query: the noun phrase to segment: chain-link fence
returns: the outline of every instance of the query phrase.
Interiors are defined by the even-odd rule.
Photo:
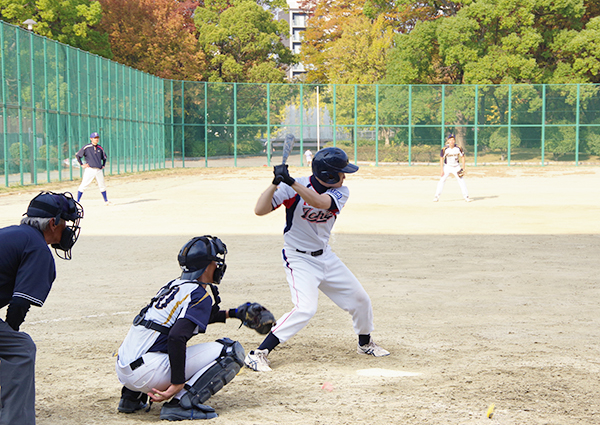
[[[380,164],[437,163],[447,133],[453,133],[472,164],[571,164],[600,163],[600,100],[598,85],[336,85],[215,83],[164,80],[48,39],[5,23],[0,23],[2,118],[1,122],[0,173],[6,184],[30,184],[71,179],[82,175],[74,156],[78,149],[89,142],[89,133],[97,131],[109,158],[106,173],[116,174],[170,167],[248,166],[269,165],[280,153],[283,138],[289,133],[295,134],[297,142],[290,160],[291,165],[305,165],[303,152],[333,145],[343,148],[354,162]]]

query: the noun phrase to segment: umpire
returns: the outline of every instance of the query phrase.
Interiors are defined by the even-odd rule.
[[[46,299],[56,275],[54,258],[48,245],[52,246],[60,258],[71,259],[71,249],[77,240],[80,230],[79,223],[83,215],[83,209],[73,198],[70,193],[41,192],[30,203],[21,224],[0,229],[0,308],[8,305],[5,321],[0,320],[0,425],[28,425],[35,424],[35,364],[36,346],[29,335],[18,331],[31,305],[41,307]]]

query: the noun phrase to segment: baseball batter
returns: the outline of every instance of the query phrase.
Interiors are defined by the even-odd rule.
[[[245,359],[246,366],[260,372],[271,370],[267,356],[277,345],[286,341],[302,329],[316,313],[319,290],[352,316],[354,330],[358,337],[357,353],[379,357],[391,354],[375,343],[370,335],[373,330],[373,313],[370,298],[358,280],[329,247],[329,237],[335,221],[348,199],[349,191],[343,184],[346,173],[355,173],[359,167],[350,163],[344,151],[338,148],[326,148],[318,151],[312,162],[313,176],[294,179],[288,174],[287,165],[277,165],[274,170],[275,177],[272,184],[259,196],[254,212],[260,216],[267,214],[283,205],[286,211],[286,223],[284,231],[283,265],[285,269],[294,307],[280,318],[259,347],[248,354]],[[278,177],[283,178],[283,183],[278,185]]]
[[[204,333],[209,323],[224,322],[229,318],[238,318],[247,326],[252,327],[246,321],[250,302],[235,309],[219,310],[220,298],[215,284],[220,283],[226,269],[225,259],[226,245],[218,238],[208,235],[191,239],[181,248],[178,258],[182,271],[181,276],[162,287],[148,305],[140,311],[118,351],[116,370],[120,382],[124,385],[118,410],[123,413],[132,413],[145,407],[148,397],[154,402],[170,401],[162,406],[160,416],[164,420],[210,419],[217,416],[214,409],[203,404],[207,400],[235,377],[243,365],[245,352],[240,344],[228,338],[187,346],[188,340],[199,333]],[[263,315],[266,309],[254,302],[258,313]],[[270,313],[270,324],[275,320]],[[271,329],[269,325],[264,334]]]
[[[99,135],[96,131],[90,134],[90,143],[81,148],[76,154],[76,158],[80,165],[84,168],[84,172],[81,183],[78,189],[77,196],[77,201],[79,202],[85,190],[95,178],[106,205],[111,205],[111,203],[107,198],[106,187],[104,176],[104,169],[107,160],[107,156],[104,150],[99,144]],[[85,158],[85,164],[83,161]]]
[[[471,202],[463,176],[466,168],[465,163],[465,155],[463,149],[456,145],[454,134],[450,134],[447,138],[447,145],[442,148],[440,155],[441,177],[438,183],[433,202],[438,202],[444,187],[445,182],[451,173],[456,177],[463,196],[466,202]]]

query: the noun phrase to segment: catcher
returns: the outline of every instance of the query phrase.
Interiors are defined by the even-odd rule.
[[[207,235],[191,239],[180,250],[178,260],[182,270],[181,276],[164,285],[135,318],[129,331],[118,351],[116,370],[119,381],[124,385],[118,409],[121,413],[132,413],[147,406],[148,396],[151,402],[166,402],[161,408],[160,419],[169,420],[211,419],[217,417],[214,408],[202,404],[234,378],[244,364],[245,352],[240,343],[227,338],[188,346],[187,342],[194,335],[205,332],[209,323],[224,322],[229,318],[239,318],[243,324],[263,334],[267,334],[275,322],[274,316],[258,303],[244,303],[236,309],[219,310],[220,299],[216,284],[220,283],[226,270],[225,257],[227,251],[226,246],[219,238]]]

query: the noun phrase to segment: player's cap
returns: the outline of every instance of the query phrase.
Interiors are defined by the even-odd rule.
[[[67,192],[58,194],[51,192],[41,192],[31,201],[25,214],[29,217],[48,218],[55,218],[57,222],[61,219],[74,222],[83,217],[83,209],[73,198],[71,193]]]
[[[448,140],[452,138],[453,140],[455,137],[455,135],[451,133],[449,133],[446,138],[446,140]]]
[[[96,132],[94,132],[90,134],[90,138],[99,138],[99,134]]]

